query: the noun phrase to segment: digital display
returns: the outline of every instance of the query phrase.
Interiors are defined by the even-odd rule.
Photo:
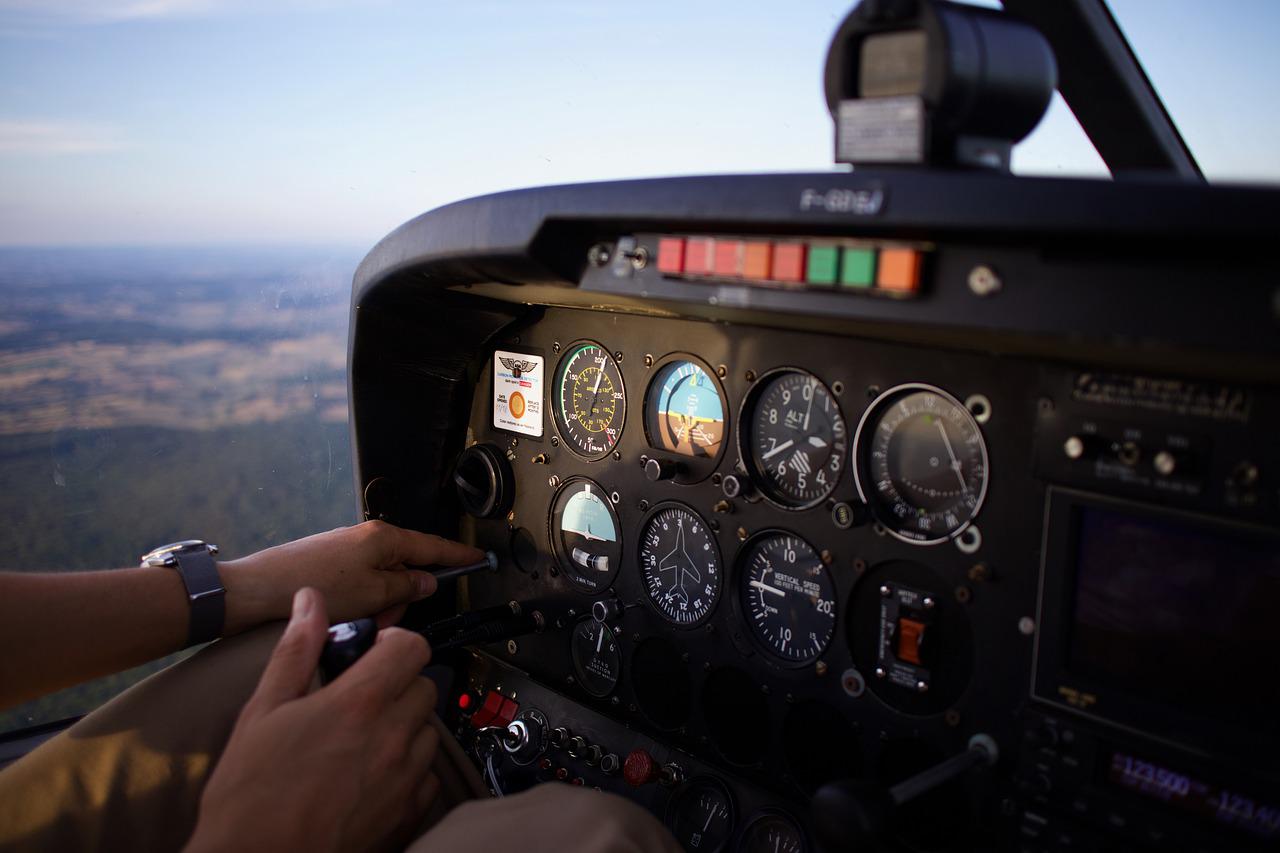
[[[1068,671],[1181,713],[1273,732],[1275,710],[1280,704],[1280,643],[1275,641],[1276,603],[1280,601],[1280,538],[1186,523],[1172,518],[1156,518],[1079,505],[1076,557],[1075,608],[1067,655]]]
[[[1260,802],[1245,794],[1212,784],[1153,762],[1122,752],[1112,752],[1106,777],[1110,783],[1133,792],[1167,803],[1183,811],[1243,830],[1264,839],[1280,839],[1280,807],[1273,803]]]

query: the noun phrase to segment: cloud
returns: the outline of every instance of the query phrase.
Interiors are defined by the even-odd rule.
[[[123,147],[116,132],[109,127],[75,122],[16,120],[0,120],[0,155],[69,155],[95,153],[117,150]]]

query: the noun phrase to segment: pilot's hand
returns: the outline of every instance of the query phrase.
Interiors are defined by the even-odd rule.
[[[267,621],[287,618],[293,592],[307,585],[320,592],[330,616],[336,622],[377,615],[379,628],[398,622],[407,604],[435,593],[436,580],[429,572],[406,569],[405,565],[462,565],[483,559],[483,552],[470,546],[377,521],[372,521],[345,528],[340,528],[261,551],[244,558],[218,564],[226,592],[226,634],[233,634]]]
[[[243,709],[201,799],[198,822],[186,853],[210,851],[375,850],[406,842],[437,794],[439,782],[431,770],[438,745],[438,731],[428,722],[437,697],[435,684],[418,674],[431,655],[423,637],[394,627],[380,632],[372,649],[331,683],[309,695],[329,622],[323,601],[314,589],[301,589],[294,598],[292,618],[271,657],[255,691]]]

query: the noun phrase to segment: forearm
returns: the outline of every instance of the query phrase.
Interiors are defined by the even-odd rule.
[[[0,640],[5,650],[0,657],[0,709],[92,678],[127,669],[180,650],[187,640],[189,607],[183,582],[177,571],[158,568],[134,568],[82,573],[0,573]],[[270,618],[282,618],[288,614],[271,612],[263,603],[271,599],[257,591],[258,578],[239,567],[221,563],[218,570],[227,589],[225,634],[235,634]]]

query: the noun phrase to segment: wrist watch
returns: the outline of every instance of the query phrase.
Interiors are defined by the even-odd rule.
[[[190,615],[187,647],[198,645],[219,638],[223,632],[225,613],[225,592],[213,558],[218,552],[218,546],[199,540],[186,540],[158,547],[141,557],[141,566],[176,568],[183,581],[190,607]]]

